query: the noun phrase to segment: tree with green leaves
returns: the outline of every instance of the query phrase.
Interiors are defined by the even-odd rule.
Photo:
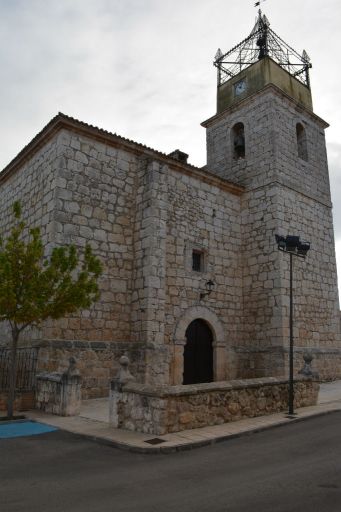
[[[82,256],[79,255],[74,245],[54,247],[49,257],[44,256],[44,247],[39,228],[28,229],[21,217],[21,205],[17,201],[13,206],[15,221],[8,237],[4,240],[0,238],[0,321],[7,321],[10,327],[12,340],[10,354],[9,391],[7,416],[12,419],[15,395],[17,350],[20,335],[29,326],[37,327],[48,318],[57,319],[81,309],[90,307],[99,297],[98,279],[102,271],[100,260],[92,253],[91,247],[87,245]]]

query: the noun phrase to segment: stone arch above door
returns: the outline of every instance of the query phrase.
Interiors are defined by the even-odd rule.
[[[184,345],[186,340],[185,337],[186,330],[189,325],[193,320],[197,319],[201,319],[207,322],[212,330],[214,338],[214,344],[223,344],[225,340],[224,334],[224,330],[221,322],[218,317],[214,312],[207,308],[202,306],[194,306],[187,309],[181,317],[177,323],[174,335],[174,343]]]
[[[226,349],[224,331],[222,323],[216,314],[208,308],[201,306],[194,306],[187,309],[177,322],[174,334],[174,349],[173,372],[172,382],[176,385],[182,384],[183,380],[184,362],[184,347],[186,343],[186,331],[188,327],[194,320],[199,319],[204,320],[208,325],[212,331],[213,337],[213,351],[214,381],[225,380],[226,370]]]

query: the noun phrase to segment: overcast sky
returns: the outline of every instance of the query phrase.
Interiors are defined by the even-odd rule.
[[[253,27],[258,10],[250,0],[0,0],[0,67],[2,74],[0,85],[0,170],[8,163],[58,111],[137,141],[167,153],[178,148],[190,154],[189,163],[200,166],[205,164],[205,131],[199,123],[215,113],[216,71],[212,64],[218,46],[225,52],[245,38]],[[339,64],[341,47],[341,0],[266,0],[261,6],[275,32],[300,53],[305,48],[312,60],[311,81],[315,113],[330,123],[327,136],[339,273],[341,278],[341,207],[338,200],[341,189],[341,68]]]

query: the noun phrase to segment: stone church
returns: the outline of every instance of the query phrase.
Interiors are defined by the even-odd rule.
[[[341,340],[332,212],[324,131],[329,125],[314,113],[309,78],[310,61],[307,53],[298,54],[271,30],[268,20],[260,12],[250,36],[226,53],[218,50],[215,62],[218,76],[216,113],[202,124],[207,134],[207,165],[198,169],[187,162],[188,155],[178,150],[165,154],[60,113],[50,121],[0,173],[0,231],[7,232],[12,203],[20,199],[28,225],[40,227],[47,250],[56,245],[73,244],[82,249],[88,242],[104,264],[104,273],[100,281],[101,297],[92,308],[60,320],[45,322],[40,329],[26,332],[22,344],[39,347],[39,370],[65,370],[70,355],[75,355],[83,380],[83,397],[97,397],[107,395],[109,381],[116,373],[120,356],[127,353],[131,362],[130,369],[138,382],[156,386],[287,375],[289,335],[289,257],[277,248],[275,235],[294,235],[311,244],[307,258],[294,260],[294,318],[295,372],[302,367],[302,356],[307,350],[314,355],[314,367],[323,379],[341,378]],[[6,343],[6,329],[2,325],[1,340]]]

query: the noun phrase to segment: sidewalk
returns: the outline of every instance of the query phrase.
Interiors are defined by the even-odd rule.
[[[89,439],[132,451],[144,453],[166,453],[198,447],[272,428],[289,423],[295,422],[341,410],[341,381],[321,384],[318,405],[307,407],[296,410],[297,416],[293,419],[286,418],[286,413],[279,413],[218,425],[183,431],[176,433],[159,436],[111,428],[108,422],[108,398],[83,401],[80,415],[76,417],[63,417],[50,415],[34,410],[25,414],[28,418],[37,421],[77,434],[84,436]]]

